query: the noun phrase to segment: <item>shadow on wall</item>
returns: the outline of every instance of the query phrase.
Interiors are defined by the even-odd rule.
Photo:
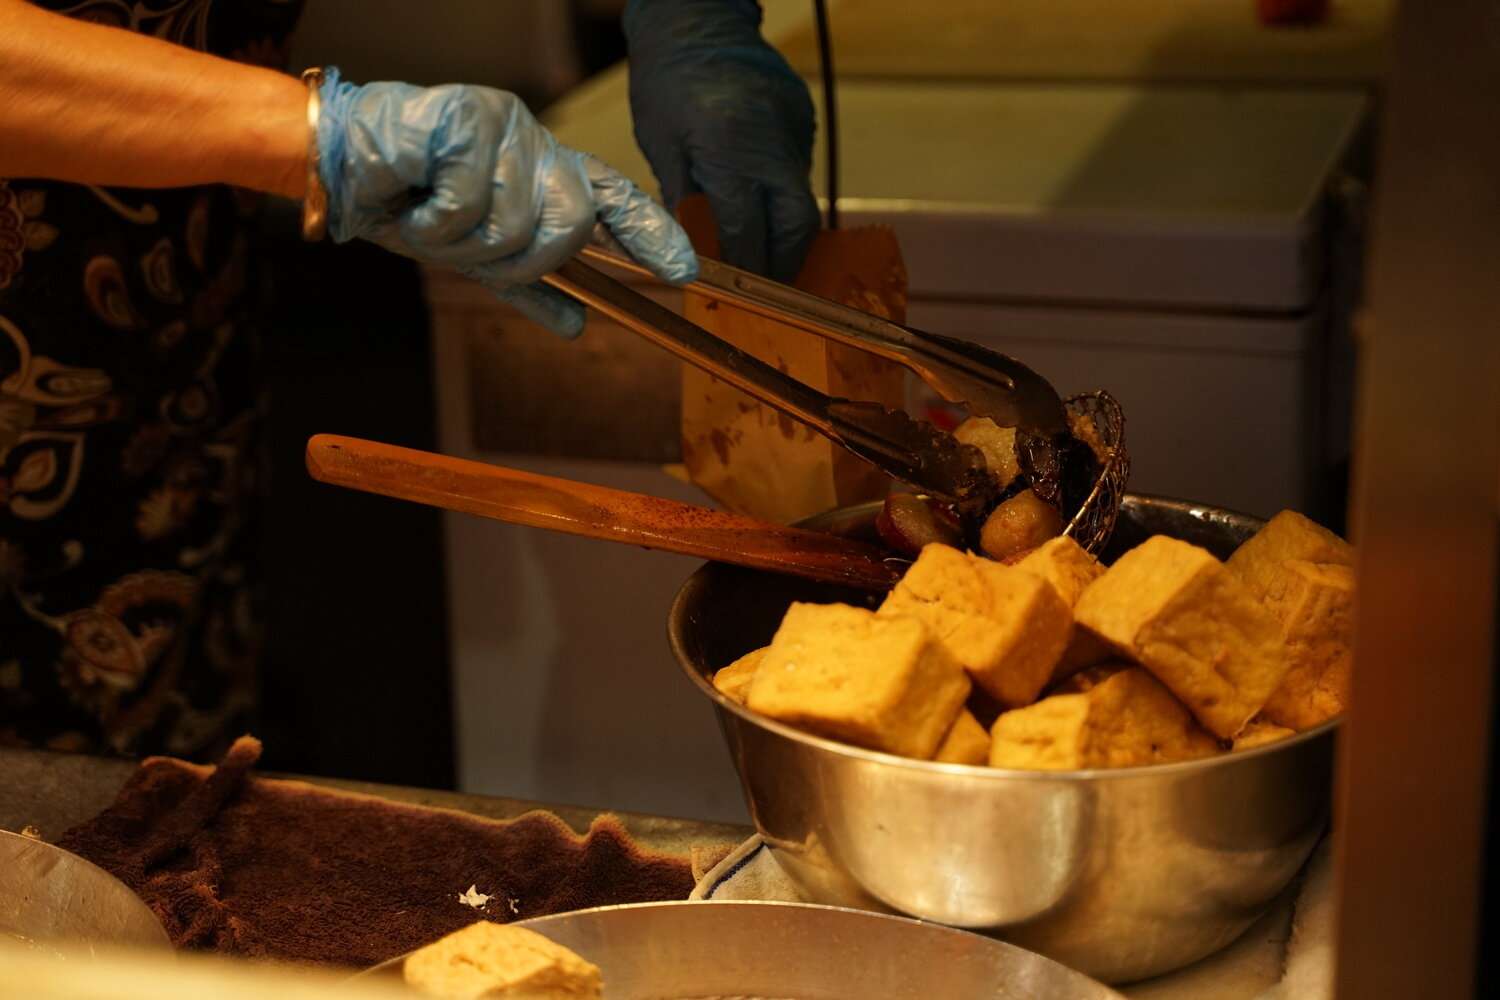
[[[306,473],[303,456],[307,438],[318,432],[344,433],[430,451],[436,443],[426,312],[416,271],[409,262],[364,243],[305,245],[287,233],[271,249],[277,299],[267,325],[269,491],[263,540],[268,616],[260,718],[256,731],[265,740],[267,769],[431,787],[452,787],[454,766],[440,520],[437,511],[315,483]]]
[[[318,432],[345,433],[427,450],[437,448],[428,313],[415,265],[367,244],[306,246],[297,238],[294,220],[273,213],[266,234],[276,300],[268,325],[269,439],[272,489],[266,513],[265,550],[269,619],[259,734],[266,740],[268,769],[434,787],[454,784],[453,714],[440,516],[436,511],[313,483],[302,466],[306,438]],[[461,81],[510,89],[538,108],[624,51],[610,2],[535,0],[477,3],[466,0],[308,0],[290,58],[291,67],[336,64],[354,81],[393,79],[425,84]]]

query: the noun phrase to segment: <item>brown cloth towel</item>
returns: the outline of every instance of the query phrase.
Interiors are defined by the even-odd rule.
[[[536,812],[505,822],[318,788],[307,783],[249,777],[262,748],[257,740],[241,737],[216,769],[167,758],[149,758],[140,765],[108,810],[64,835],[58,844],[120,877],[151,906],[177,946],[246,957],[364,967],[401,954],[480,919],[504,922],[599,905],[687,898],[694,884],[688,860],[644,851],[611,816],[600,817],[581,838],[552,813]],[[479,908],[459,901],[471,885],[490,899]]]

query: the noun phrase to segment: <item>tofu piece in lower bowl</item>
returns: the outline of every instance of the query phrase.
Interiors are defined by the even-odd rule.
[[[1084,591],[1106,571],[1104,565],[1069,536],[1060,536],[1045,543],[1013,564],[1016,569],[1041,577],[1051,583],[1071,611],[1075,608]],[[1066,650],[1052,671],[1048,684],[1055,684],[1085,668],[1108,660],[1111,652],[1107,644],[1075,623]]]
[[[1280,624],[1284,654],[1289,664],[1285,678],[1264,706],[1264,715],[1271,721],[1298,731],[1311,728],[1343,713],[1348,702],[1352,676],[1355,581],[1352,566],[1291,560],[1277,564],[1257,564],[1257,575],[1246,580]]]
[[[983,690],[1010,708],[1032,702],[1043,689],[1067,646],[1072,627],[1072,613],[1055,588],[1041,577],[937,543],[927,546],[880,607],[880,616],[909,616],[922,621]]]
[[[1279,565],[1291,560],[1300,560],[1317,563],[1353,566],[1354,548],[1338,535],[1294,511],[1286,510],[1277,514],[1231,555],[1226,564],[1233,572],[1247,580],[1264,579],[1274,576]]]
[[[1190,714],[1163,685],[1143,669],[1132,667],[1118,670],[1077,693],[1055,694],[1033,705],[1001,714],[992,729],[990,765],[1004,768],[1062,770],[1136,766],[1194,759],[1218,753],[1219,743],[1199,727]]]
[[[1075,611],[1077,621],[1129,659],[1144,666],[1174,693],[1210,733],[1231,741],[1260,710],[1283,681],[1289,665],[1284,655],[1278,622],[1237,575],[1206,550],[1176,539],[1156,535],[1123,556],[1084,592]]]
[[[715,672],[712,681],[715,688],[727,697],[740,704],[745,703],[750,685],[766,651],[764,647],[746,654],[728,665]]]
[[[935,762],[974,765],[984,765],[988,760],[990,748],[990,735],[968,708],[962,709],[933,757]]]
[[[880,615],[850,605],[792,604],[754,674],[747,698],[748,709],[820,735],[867,748],[914,758],[931,759],[956,719],[972,686],[962,667],[918,619],[896,615]]]
[[[1274,723],[1262,718],[1252,720],[1233,742],[1232,750],[1238,751],[1271,744],[1295,735],[1295,730]]]
[[[421,995],[452,1000],[485,997],[512,997],[530,1000],[558,1000],[565,997],[586,1000],[603,996],[600,970],[573,952],[528,929],[481,920],[410,954],[403,963],[404,981]]]
[[[1040,577],[1050,582],[1069,607],[1074,607],[1087,587],[1105,573],[1105,567],[1071,537],[1060,536],[1046,542],[1013,564],[1015,568]]]

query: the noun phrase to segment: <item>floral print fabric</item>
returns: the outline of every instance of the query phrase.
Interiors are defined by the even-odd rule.
[[[249,219],[254,199],[225,187],[136,191],[0,178],[0,742],[76,750],[211,752],[254,702],[257,642],[252,527],[258,485],[255,281]],[[50,9],[247,61],[277,66],[302,3],[294,0],[41,0]]]

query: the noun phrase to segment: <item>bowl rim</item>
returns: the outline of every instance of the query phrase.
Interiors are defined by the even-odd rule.
[[[668,641],[677,664],[690,680],[721,712],[727,712],[762,730],[816,750],[867,763],[897,767],[918,773],[960,776],[976,780],[1005,781],[1064,781],[1091,782],[1109,779],[1125,780],[1147,776],[1186,776],[1230,766],[1329,738],[1345,723],[1346,713],[1289,737],[1240,751],[1224,751],[1212,756],[1183,761],[1122,767],[1058,770],[1021,769],[929,761],[872,750],[817,736],[755,713],[719,692],[694,664],[673,624],[685,619],[684,608],[692,583],[717,563],[705,562],[690,574],[674,595],[668,618]],[[1199,511],[1247,516],[1208,504],[1132,492],[1131,497]],[[862,510],[879,508],[879,501],[835,509],[798,523],[804,525],[834,522],[839,518],[857,516]]]
[[[631,911],[711,907],[730,912],[734,909],[816,911],[834,914],[836,918],[907,925],[917,932],[944,937],[956,935],[966,938],[977,938],[989,945],[1000,945],[1002,951],[1014,951],[1058,967],[1098,990],[1101,996],[1125,998],[1118,991],[1086,974],[1037,951],[974,931],[904,915],[822,903],[786,900],[700,900],[678,899],[603,905],[542,915],[513,922],[509,925],[545,933],[547,924],[557,924],[572,919]],[[347,981],[363,981],[392,974],[404,964],[404,960],[424,945],[351,973]]]
[[[0,829],[0,843],[7,845],[4,850],[37,850],[49,856],[47,871],[53,871],[61,862],[75,866],[97,883],[90,889],[96,898],[105,890],[119,897],[109,905],[125,907],[154,925],[154,932],[146,932],[152,939],[149,943],[143,939],[127,942],[131,948],[145,948],[152,951],[163,950],[175,953],[173,942],[159,916],[136,892],[119,877],[84,857],[54,843],[19,832]]]

